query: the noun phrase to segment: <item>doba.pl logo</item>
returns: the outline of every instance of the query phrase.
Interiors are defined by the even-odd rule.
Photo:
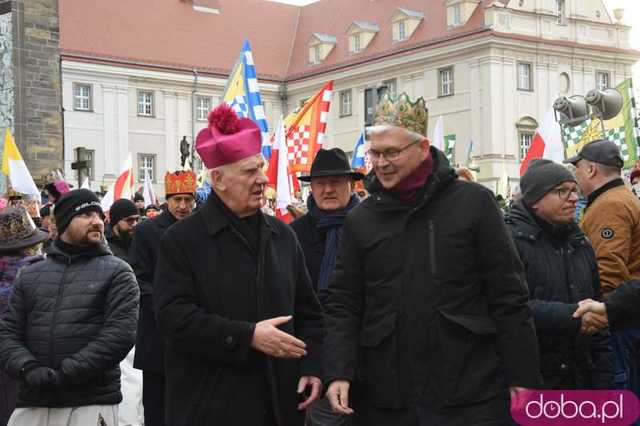
[[[640,415],[640,401],[631,391],[617,390],[591,391],[581,390],[570,391],[534,390],[528,390],[519,391],[511,402],[511,413],[514,420],[523,426],[589,426],[593,425],[624,426],[632,424]]]

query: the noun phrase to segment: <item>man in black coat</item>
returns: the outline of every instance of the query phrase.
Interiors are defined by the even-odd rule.
[[[143,371],[143,401],[145,421],[145,426],[165,426],[165,387],[164,364],[164,343],[156,322],[156,313],[153,300],[154,288],[154,278],[161,238],[170,226],[190,215],[195,206],[194,194],[196,186],[196,177],[194,172],[174,172],[165,174],[165,193],[167,210],[154,218],[146,220],[137,226],[130,251],[130,263],[136,275],[140,288],[140,312],[137,330],[134,367]]]
[[[529,305],[533,313],[539,345],[544,389],[608,389],[613,387],[613,357],[609,333],[605,330],[593,335],[586,334],[581,320],[572,317],[580,300],[589,298],[598,299],[601,295],[598,267],[594,251],[584,234],[573,220],[577,201],[577,184],[573,175],[563,166],[541,158],[532,162],[520,182],[522,199],[514,204],[506,218],[521,259],[525,267],[530,298]]]
[[[163,238],[156,273],[154,297],[160,328],[166,341],[167,424],[173,426],[212,425],[239,426],[303,426],[305,409],[320,393],[320,350],[322,335],[322,311],[311,285],[301,248],[292,230],[279,220],[261,213],[267,180],[264,174],[260,130],[251,120],[236,118],[232,110],[224,104],[209,115],[215,119],[198,137],[197,150],[207,168],[213,189],[208,199],[193,215],[171,227]],[[231,123],[230,128],[218,130],[215,118],[225,114],[224,123]]]
[[[129,263],[129,251],[131,244],[133,232],[140,220],[140,216],[137,208],[131,200],[122,198],[115,201],[109,209],[110,229],[106,236],[108,242],[111,250],[115,256]]]
[[[341,237],[343,224],[348,212],[358,204],[358,198],[354,191],[355,181],[364,178],[363,174],[351,170],[346,154],[339,147],[328,150],[320,149],[312,164],[309,176],[300,176],[299,180],[311,183],[311,195],[307,198],[308,213],[292,222],[291,226],[295,232],[301,244],[314,288],[322,305],[326,300],[329,281],[334,268]],[[322,398],[307,411],[307,426],[349,425],[351,420],[348,416],[333,412],[326,398]]]
[[[45,260],[24,268],[16,279],[7,316],[0,323],[0,367],[8,374],[21,381],[17,405],[9,424],[13,426],[47,426],[54,423],[75,426],[100,424],[114,426],[118,424],[117,406],[121,401],[119,364],[134,344],[138,305],[138,289],[133,271],[125,262],[112,255],[107,246],[103,244],[103,214],[98,200],[94,193],[84,188],[65,193],[56,203],[54,214],[60,236],[51,247]]]
[[[374,126],[367,129],[370,146],[368,154],[374,169],[365,182],[370,196],[350,212],[344,225],[340,252],[326,302],[325,379],[329,384],[327,395],[335,411],[353,415],[357,425],[438,426],[481,424],[501,425],[510,423],[509,389],[534,386],[540,382],[536,340],[521,263],[492,193],[478,184],[460,181],[441,151],[431,147],[426,136],[427,111],[422,98],[413,103],[403,94],[393,102],[386,96],[378,108]],[[350,392],[355,379],[363,384],[358,392]]]

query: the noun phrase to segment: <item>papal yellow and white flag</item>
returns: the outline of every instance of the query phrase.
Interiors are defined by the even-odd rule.
[[[17,193],[39,196],[40,192],[35,184],[33,179],[14,141],[9,129],[5,129],[3,161],[2,159],[2,173],[9,178],[12,187]]]

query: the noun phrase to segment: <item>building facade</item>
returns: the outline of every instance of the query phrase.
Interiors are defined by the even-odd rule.
[[[441,116],[446,136],[456,140],[452,162],[476,166],[480,181],[496,192],[506,193],[517,188],[519,164],[540,121],[558,96],[582,95],[594,88],[611,87],[632,76],[632,67],[640,57],[629,45],[629,28],[610,16],[601,0],[513,0],[506,2],[483,0],[409,0],[402,2],[359,0],[325,0],[303,7],[288,6],[259,0],[174,0],[161,7],[157,14],[173,20],[179,28],[165,40],[159,32],[163,22],[151,23],[141,41],[116,43],[100,39],[100,10],[89,11],[81,0],[68,0],[62,10],[62,87],[65,127],[65,172],[73,177],[71,167],[77,146],[87,148],[94,189],[114,180],[128,152],[132,154],[134,173],[140,182],[147,173],[162,193],[164,171],[179,168],[179,143],[184,137],[190,144],[206,122],[206,113],[219,102],[229,73],[245,36],[252,44],[267,119],[272,126],[279,116],[296,108],[329,80],[334,80],[334,94],[327,131],[327,146],[351,151],[363,128],[371,122],[378,98],[386,92],[406,92],[412,97],[424,97],[429,108],[429,134]],[[218,40],[204,48],[199,43],[206,38]],[[198,30],[203,21],[218,24]],[[150,43],[156,35],[165,46]],[[121,15],[111,18],[114,22],[130,18]],[[76,27],[85,18],[82,30]]]

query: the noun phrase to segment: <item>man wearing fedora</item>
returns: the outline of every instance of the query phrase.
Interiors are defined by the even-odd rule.
[[[117,406],[121,401],[119,364],[134,344],[138,304],[138,287],[132,270],[125,262],[112,255],[104,241],[103,213],[98,199],[92,191],[79,189],[64,194],[56,203],[54,214],[60,236],[50,248],[46,259],[22,269],[14,284],[6,316],[0,323],[0,368],[20,383],[16,407],[8,426],[46,426],[50,424],[117,426]]]
[[[351,169],[346,154],[339,147],[328,150],[319,150],[312,164],[309,175],[299,177],[299,180],[311,183],[311,194],[307,200],[308,213],[292,222],[291,226],[294,230],[301,244],[314,288],[322,305],[326,300],[329,281],[334,268],[341,237],[341,230],[348,212],[358,204],[359,200],[354,191],[355,181],[363,179],[364,175]],[[350,424],[350,417],[332,411],[327,399],[319,399],[308,411],[307,420],[308,426],[343,425]]]
[[[20,208],[8,207],[0,212],[0,320],[4,318],[8,309],[10,294],[19,271],[24,267],[44,260],[41,250],[43,242],[48,239],[48,233],[38,229],[26,211]],[[14,409],[19,382],[13,379],[0,370],[0,426],[6,426],[10,416]]]
[[[267,180],[263,170],[265,162],[261,154],[261,134],[257,125],[249,119],[238,119],[234,111],[224,103],[209,114],[209,125],[197,136],[196,149],[206,167],[212,191],[208,199],[195,213],[173,225],[162,239],[156,274],[154,299],[159,326],[166,343],[165,353],[167,401],[166,424],[174,426],[211,425],[240,426],[300,426],[304,424],[305,410],[320,394],[322,309],[313,291],[300,246],[292,230],[280,220],[262,213]]]
[[[325,305],[326,319],[324,380],[329,384],[326,396],[336,412],[353,415],[355,424],[371,426],[420,426],[507,425],[511,423],[509,408],[509,387],[514,394],[518,387],[531,387],[540,383],[538,350],[522,265],[491,191],[478,184],[459,180],[443,152],[431,146],[427,137],[427,112],[423,98],[412,103],[405,93],[395,99],[385,96],[377,109],[374,126],[366,129],[371,146],[367,153],[375,172],[365,184],[370,196],[350,212],[345,221],[339,254]],[[361,385],[357,394],[351,391],[355,380]]]

